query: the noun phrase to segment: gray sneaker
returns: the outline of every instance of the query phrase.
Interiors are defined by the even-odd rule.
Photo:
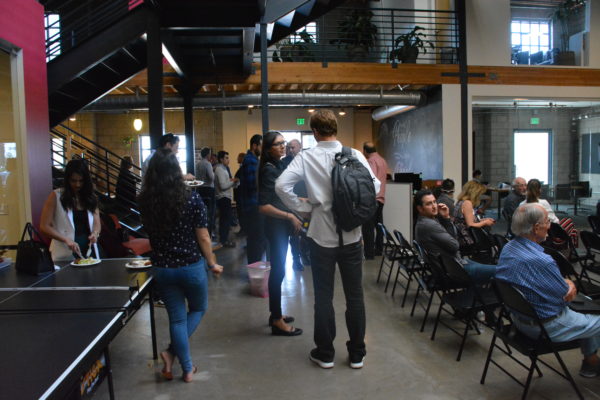
[[[599,376],[600,365],[592,365],[588,364],[585,360],[583,362],[582,360],[582,365],[579,371],[579,375],[586,378],[594,378]]]

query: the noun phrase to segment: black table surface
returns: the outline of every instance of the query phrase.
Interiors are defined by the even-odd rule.
[[[120,310],[126,309],[141,297],[147,290],[151,275],[148,270],[137,270],[132,272],[123,266],[129,259],[107,259],[96,265],[83,267],[66,266],[55,272],[44,276],[30,276],[17,273],[12,265],[0,271],[0,288],[33,288],[25,291],[14,290],[0,291],[0,344],[0,399],[36,399],[50,393],[50,398],[60,397],[89,366],[90,358],[97,357],[110,340],[122,327],[124,315]],[[49,288],[60,288],[60,290],[45,290]]]

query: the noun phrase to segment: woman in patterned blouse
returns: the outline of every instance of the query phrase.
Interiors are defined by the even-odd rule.
[[[216,263],[207,228],[207,210],[199,195],[189,190],[184,183],[184,179],[175,154],[168,150],[158,149],[149,164],[138,201],[144,226],[149,235],[153,252],[151,258],[154,269],[153,274],[157,288],[167,310],[169,319],[171,342],[169,347],[160,354],[164,364],[162,371],[163,378],[173,380],[172,365],[177,357],[182,367],[184,382],[190,382],[197,369],[192,363],[189,347],[189,339],[199,324],[207,308],[207,266],[217,278],[224,268]],[[190,310],[186,312],[186,299]]]
[[[261,154],[259,174],[259,212],[266,216],[265,225],[265,232],[270,245],[270,256],[271,268],[268,285],[269,291],[269,305],[270,311],[269,324],[272,329],[272,334],[280,336],[296,336],[301,334],[302,330],[287,324],[294,321],[293,317],[283,315],[281,305],[281,286],[285,273],[285,265],[289,239],[291,234],[297,234],[302,226],[301,221],[286,207],[275,193],[275,182],[285,168],[281,160],[285,152],[286,142],[281,134],[271,131],[264,136]]]

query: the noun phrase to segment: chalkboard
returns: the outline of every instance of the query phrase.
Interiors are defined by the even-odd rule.
[[[581,173],[593,173],[597,174],[600,173],[600,133],[594,133],[590,134],[583,134],[581,137]]]
[[[387,119],[381,124],[378,137],[378,152],[387,160],[390,170],[394,173],[407,172],[422,173],[422,179],[443,179],[442,120],[442,107],[441,100],[435,100],[431,102],[425,106],[409,111]]]

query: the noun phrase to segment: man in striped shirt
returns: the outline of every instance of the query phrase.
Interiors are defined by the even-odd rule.
[[[539,245],[546,238],[550,224],[547,211],[537,203],[528,203],[518,207],[513,216],[511,228],[516,237],[506,245],[502,251],[497,268],[496,278],[510,283],[523,294],[533,307],[552,341],[559,342],[581,339],[581,348],[584,358],[579,374],[585,377],[595,377],[600,375],[600,360],[596,354],[597,350],[600,346],[600,316],[578,313],[568,308],[568,302],[572,301],[577,293],[573,282],[561,276],[559,268],[551,256],[544,253],[543,247]],[[538,338],[540,328],[534,322],[522,316],[513,315],[513,320],[518,329],[528,336]]]

